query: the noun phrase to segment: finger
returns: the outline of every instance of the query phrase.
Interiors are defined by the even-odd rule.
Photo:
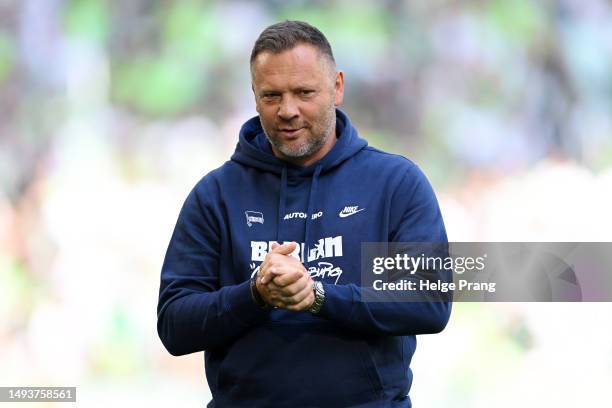
[[[296,266],[284,261],[279,263],[270,262],[270,266],[266,267],[261,275],[261,279],[263,284],[267,284],[278,276],[292,272],[296,270]]]
[[[260,269],[258,273],[258,277],[260,281],[262,284],[266,284],[271,279],[269,271],[269,269],[266,263],[264,261],[260,267]]]
[[[281,299],[285,304],[290,305],[294,305],[298,304],[308,297],[313,293],[312,286],[307,284],[302,287],[300,291],[289,297],[285,296],[281,297]]]
[[[272,245],[272,253],[276,253],[284,255],[288,255],[292,253],[296,248],[297,247],[297,243],[292,241],[293,242],[286,243],[282,245],[275,244],[277,245],[276,247],[274,242]]]
[[[314,294],[311,289],[311,291],[307,292],[305,298],[296,304],[289,304],[284,307],[285,309],[293,311],[302,311],[307,310],[311,307],[314,302]]]
[[[269,293],[274,294],[274,296],[281,296],[282,290],[282,288],[278,286],[272,281],[268,283],[264,285],[263,285]]]
[[[272,304],[272,295],[269,289],[266,285],[262,285],[261,283],[257,282],[256,284],[257,290],[264,301],[266,303],[270,305]]]
[[[283,287],[280,287],[280,291],[283,296],[288,297],[294,296],[304,290],[307,286],[311,287],[310,281],[305,274],[296,281]]]
[[[291,269],[287,269],[284,273],[278,274],[272,278],[275,285],[281,288],[283,288],[296,282],[304,276],[304,272],[299,270]]]
[[[260,269],[260,279],[262,284],[266,284],[271,281],[274,277],[275,276],[273,270],[274,272],[275,268],[269,267],[268,267],[264,269]]]
[[[284,256],[280,256],[283,258],[278,258],[279,255],[276,255],[276,258],[271,256],[268,254],[260,269],[262,281],[265,284],[272,280],[274,276],[279,274],[286,273],[288,270],[286,265],[288,258]]]
[[[267,267],[267,265],[264,259],[264,262],[261,263],[257,272],[257,276],[258,278],[262,278],[265,274],[266,269]]]
[[[295,270],[300,269],[305,270],[302,263],[299,260],[292,256],[285,255],[279,252],[269,252],[266,256],[264,261],[260,269],[262,272],[263,282],[266,283],[274,278],[268,275],[280,275]],[[283,245],[287,248],[295,247],[296,244],[294,242]],[[277,247],[282,249],[282,246]],[[282,252],[279,248],[278,250]]]
[[[273,251],[269,251],[266,255],[263,262],[261,264],[259,270],[259,274],[264,284],[268,283],[273,277],[269,276],[272,273],[276,272],[276,268],[274,268],[274,265],[278,264],[278,258],[275,262],[275,256],[277,256]],[[276,243],[273,243],[272,246],[274,248],[280,245]]]

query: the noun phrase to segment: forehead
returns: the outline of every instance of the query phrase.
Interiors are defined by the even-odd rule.
[[[307,44],[300,44],[293,48],[279,53],[274,53],[267,51],[260,53],[252,64],[253,81],[256,86],[282,86],[295,84],[298,85],[305,82],[319,82],[326,75],[327,71],[325,59],[315,47]]]

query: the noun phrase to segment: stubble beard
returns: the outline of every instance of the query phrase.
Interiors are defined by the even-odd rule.
[[[322,124],[323,126],[323,132],[320,134],[313,134],[311,133],[305,142],[296,147],[291,147],[290,145],[283,142],[280,137],[271,137],[268,131],[263,127],[264,133],[271,144],[285,157],[293,159],[300,159],[307,158],[313,155],[323,147],[330,136],[333,132],[335,125],[335,121],[336,117],[335,112],[335,107],[333,104],[327,111]]]

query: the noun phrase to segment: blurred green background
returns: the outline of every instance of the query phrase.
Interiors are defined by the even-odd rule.
[[[451,241],[612,241],[612,39],[612,2],[604,0],[376,1],[204,1],[0,0],[0,385],[78,386],[78,406],[202,406],[209,398],[201,353],[178,358],[168,356],[157,337],[155,312],[161,262],[182,202],[199,178],[228,159],[236,143],[239,126],[255,113],[248,68],[249,51],[261,29],[284,18],[306,20],[327,34],[346,79],[345,110],[365,138],[374,146],[410,157],[423,168],[437,191]],[[412,397],[416,407],[610,406],[612,399],[606,389],[612,381],[611,304],[522,304],[456,304],[450,324],[442,335],[422,336],[413,363],[415,375]]]

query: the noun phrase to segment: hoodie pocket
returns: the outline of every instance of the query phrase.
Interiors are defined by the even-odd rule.
[[[376,400],[381,397],[383,385],[367,341],[350,333],[344,332],[325,324],[311,323],[271,322],[252,330],[229,347],[219,367],[217,378],[217,395],[229,404],[238,405],[257,402],[257,406],[283,406],[299,401],[303,404],[293,406],[347,406]]]

